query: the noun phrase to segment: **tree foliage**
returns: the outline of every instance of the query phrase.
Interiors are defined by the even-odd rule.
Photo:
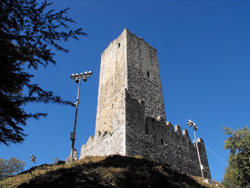
[[[68,52],[68,50],[62,47],[59,42],[66,41],[71,38],[78,40],[78,36],[83,35],[87,35],[80,29],[71,30],[68,24],[75,23],[72,18],[67,17],[68,8],[64,10],[57,12],[53,10],[47,10],[52,3],[45,1],[39,4],[36,0],[5,0],[0,2],[0,44],[1,48],[0,53],[0,143],[8,145],[11,143],[19,143],[23,141],[25,134],[22,127],[26,124],[27,119],[32,118],[38,119],[39,117],[48,115],[45,113],[35,112],[29,113],[24,110],[24,106],[30,103],[49,103],[72,104],[71,102],[62,100],[59,96],[55,96],[51,91],[46,91],[39,87],[39,85],[31,82],[33,75],[27,71],[31,68],[38,69],[40,65],[45,67],[49,64],[56,64],[52,50],[59,51]]]
[[[236,129],[235,131],[232,129],[225,127],[223,127],[224,130],[226,135],[230,136],[225,140],[225,144],[224,148],[230,150],[229,161],[228,159],[229,165],[226,169],[226,172],[225,172],[223,184],[228,187],[241,188],[250,188],[250,155],[250,132],[249,128],[245,126],[246,127]]]
[[[19,160],[13,157],[11,158],[9,159],[11,160],[5,160],[7,159],[0,158],[0,179],[5,178],[20,172],[23,170],[25,163],[25,162]]]

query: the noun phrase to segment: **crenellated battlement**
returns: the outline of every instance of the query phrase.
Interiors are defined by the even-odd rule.
[[[158,62],[157,51],[144,40],[131,33],[126,28],[119,37],[109,44],[108,48],[102,53],[100,76],[99,85],[95,137],[91,136],[85,145],[82,146],[80,158],[91,155],[94,156],[101,156],[118,154],[132,156],[140,155],[153,160],[168,164],[175,169],[190,175],[201,176],[201,174],[197,152],[196,145],[192,143],[187,129],[183,129],[178,125],[173,126],[170,122],[166,121],[166,117]],[[205,177],[211,178],[204,142],[200,137],[198,140],[198,147],[201,157]]]

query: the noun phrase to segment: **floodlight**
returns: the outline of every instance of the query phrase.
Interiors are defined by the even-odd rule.
[[[36,163],[36,158],[32,153],[30,156],[32,162]]]
[[[89,71],[88,74],[91,75],[93,74],[92,71]]]
[[[75,75],[73,74],[71,74],[71,79],[74,79]]]
[[[193,124],[194,123],[190,120],[189,119],[187,124],[190,128]]]
[[[83,73],[80,73],[81,78],[83,75]]]

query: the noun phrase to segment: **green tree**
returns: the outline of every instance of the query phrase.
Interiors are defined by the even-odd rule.
[[[243,128],[238,128],[234,131],[235,130],[225,127],[223,127],[224,130],[226,135],[230,136],[225,140],[225,144],[224,148],[230,150],[229,160],[228,158],[229,165],[226,169],[226,172],[225,172],[223,184],[228,187],[241,188],[250,188],[250,182],[249,184],[250,176],[250,131],[248,127],[244,126]]]
[[[46,116],[48,114],[37,112],[28,113],[24,110],[24,106],[30,103],[55,103],[73,105],[71,102],[62,100],[59,96],[54,95],[51,91],[46,91],[39,87],[39,85],[30,81],[34,75],[30,74],[28,68],[38,69],[40,65],[45,67],[50,64],[56,64],[52,50],[59,51],[68,52],[68,50],[62,47],[59,43],[61,41],[66,41],[71,38],[78,40],[78,36],[83,35],[87,35],[80,29],[71,30],[68,24],[75,23],[72,18],[67,17],[68,8],[64,10],[56,12],[47,8],[52,4],[46,1],[39,3],[35,0],[4,0],[0,2],[0,44],[1,48],[0,53],[0,143],[7,145],[11,143],[21,143],[26,135],[23,131],[22,127],[26,125],[27,119],[32,118],[37,119],[42,116]],[[29,92],[23,92],[27,90]]]
[[[13,157],[11,158],[9,159],[11,160],[5,160],[7,159],[0,158],[0,179],[5,178],[20,172],[23,170],[25,163],[25,162],[19,160]]]

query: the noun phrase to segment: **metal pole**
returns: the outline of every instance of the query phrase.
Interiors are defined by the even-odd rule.
[[[79,100],[80,88],[81,78],[79,78],[78,92],[77,94],[76,109],[74,123],[74,129],[73,131],[74,135],[74,139],[72,139],[72,143],[71,156],[72,162],[75,160],[73,159],[74,153],[74,147],[76,134],[76,130],[77,116],[78,108]]]
[[[204,178],[203,170],[201,162],[200,155],[198,147],[197,138],[196,139],[195,129],[193,128],[194,133],[194,137],[197,151],[198,155],[199,162],[202,176],[203,180]]]
[[[74,159],[74,153],[75,149],[74,147],[76,136],[76,128],[77,118],[78,106],[80,102],[79,100],[80,88],[81,80],[82,78],[85,83],[87,81],[87,77],[90,77],[92,75],[92,71],[88,71],[87,73],[87,71],[83,74],[84,73],[80,73],[78,76],[78,73],[74,74],[71,75],[71,79],[74,79],[76,83],[80,84],[78,85],[77,100],[75,104],[76,108],[74,123],[74,128],[72,133],[71,131],[70,138],[72,140],[71,155],[71,159],[73,163]]]

